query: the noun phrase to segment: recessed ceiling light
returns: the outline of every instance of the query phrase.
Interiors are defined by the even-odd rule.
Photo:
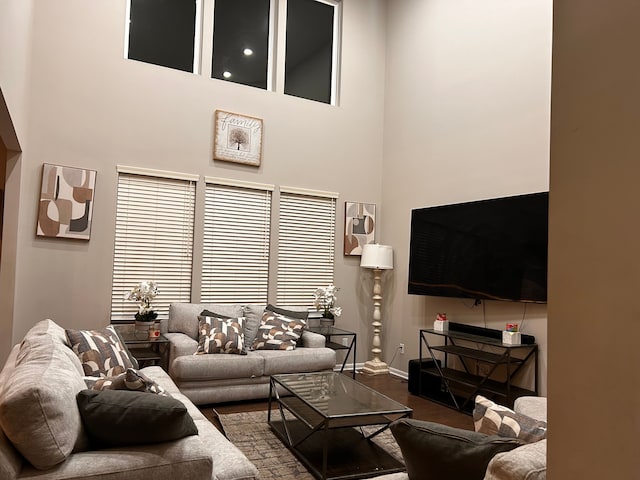
[[[249,48],[245,48],[243,51],[244,55],[249,56],[253,54],[253,50]]]
[[[223,73],[223,77],[226,78],[230,78],[232,76],[231,72],[227,71],[224,71]]]

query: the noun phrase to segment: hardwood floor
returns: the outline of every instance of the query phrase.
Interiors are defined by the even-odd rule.
[[[384,375],[372,376],[356,373],[356,380],[413,409],[413,419],[426,420],[469,430],[474,430],[472,417],[426,399],[409,393],[407,381],[392,375]],[[239,402],[211,405],[200,408],[212,422],[216,423],[211,413],[212,407],[220,414],[225,414],[267,410],[267,400],[262,401],[255,401]]]

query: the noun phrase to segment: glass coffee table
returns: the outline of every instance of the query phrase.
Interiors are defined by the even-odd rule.
[[[394,420],[412,416],[411,409],[345,375],[336,372],[316,373],[275,375],[271,377],[268,407],[268,422],[272,430],[309,470],[316,478],[323,479],[364,478],[382,474],[405,471],[404,465],[371,439],[387,429]]]

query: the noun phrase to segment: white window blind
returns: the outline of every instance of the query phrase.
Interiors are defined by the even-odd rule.
[[[125,294],[142,280],[154,280],[158,286],[158,295],[152,302],[153,310],[158,313],[159,318],[167,318],[170,303],[191,301],[191,292],[195,199],[195,178],[170,178],[126,172],[120,170],[118,180],[118,185],[111,309],[111,321],[133,321],[138,306],[137,302],[125,300]]]
[[[279,247],[278,258],[277,301],[279,305],[291,305],[312,306],[314,298],[313,294],[316,289],[333,283],[335,248],[336,194],[317,192],[305,193],[299,190],[282,188],[280,198]]]
[[[201,298],[204,303],[267,303],[268,289],[270,228],[272,186],[246,183],[224,184],[214,179],[207,179],[205,202],[202,285]]]

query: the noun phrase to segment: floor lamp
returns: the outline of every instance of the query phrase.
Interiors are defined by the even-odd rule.
[[[360,266],[363,268],[372,269],[374,278],[373,295],[373,305],[374,305],[372,326],[373,330],[372,352],[373,358],[365,362],[362,372],[369,375],[389,374],[389,368],[387,364],[380,359],[381,349],[381,338],[380,334],[382,325],[381,320],[381,311],[380,307],[382,298],[381,277],[383,270],[393,269],[393,250],[391,246],[375,244],[368,244],[363,246]]]

